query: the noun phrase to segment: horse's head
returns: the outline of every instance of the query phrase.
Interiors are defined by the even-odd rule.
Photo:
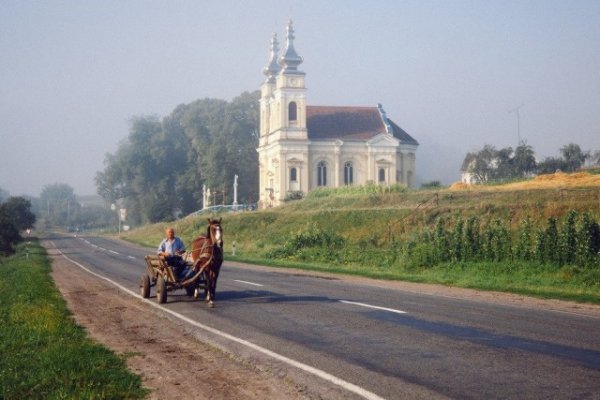
[[[208,222],[209,224],[207,237],[209,236],[213,244],[215,244],[221,248],[223,247],[223,231],[221,225],[222,218],[216,219],[210,219],[209,217]]]

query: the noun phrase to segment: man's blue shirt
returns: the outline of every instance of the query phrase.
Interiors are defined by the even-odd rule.
[[[166,238],[162,241],[158,248],[157,253],[165,252],[171,255],[177,255],[181,252],[185,252],[185,246],[183,242],[179,237],[175,236],[173,240],[174,241],[170,241]]]

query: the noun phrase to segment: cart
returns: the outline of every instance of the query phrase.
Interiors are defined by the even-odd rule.
[[[151,287],[156,285],[157,302],[162,304],[167,302],[167,292],[183,288],[189,296],[199,297],[200,291],[203,288],[205,297],[207,290],[205,270],[200,268],[192,277],[179,281],[176,278],[172,267],[168,265],[163,257],[156,255],[147,255],[145,258],[147,270],[141,277],[140,285],[142,298],[149,298]],[[188,267],[195,267],[192,263],[188,261]]]

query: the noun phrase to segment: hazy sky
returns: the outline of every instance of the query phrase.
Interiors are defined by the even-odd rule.
[[[465,154],[491,144],[499,148],[518,145],[517,115],[507,111],[520,105],[520,136],[535,149],[537,157],[558,156],[560,147],[572,141],[586,150],[600,150],[600,1],[499,0],[465,1],[358,1],[350,0],[304,1],[99,0],[57,1],[0,0],[0,187],[14,195],[27,194],[37,196],[45,185],[59,182],[71,185],[79,195],[96,193],[93,177],[104,168],[105,153],[114,153],[120,141],[127,137],[130,117],[153,114],[166,117],[177,105],[208,97],[230,100],[243,92],[257,90],[263,79],[262,68],[267,65],[270,37],[275,31],[284,43],[286,21],[292,17],[296,33],[295,48],[305,61],[299,68],[306,73],[309,105],[375,105],[381,102],[389,117],[421,143],[417,153],[417,179],[421,182],[439,180],[446,184],[459,179],[459,168]]]

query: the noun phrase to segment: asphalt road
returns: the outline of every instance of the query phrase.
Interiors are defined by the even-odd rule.
[[[600,318],[596,316],[418,293],[370,284],[368,280],[347,280],[291,273],[285,270],[258,268],[225,260],[217,288],[216,308],[210,309],[202,302],[192,300],[181,290],[170,292],[164,308],[295,361],[312,367],[364,389],[367,397],[371,394],[383,398],[402,398],[513,399],[600,399]],[[142,257],[153,250],[102,237],[84,236],[57,237],[50,239],[69,258],[137,293],[140,279],[146,268]],[[349,397],[357,397],[356,393],[349,393]]]

